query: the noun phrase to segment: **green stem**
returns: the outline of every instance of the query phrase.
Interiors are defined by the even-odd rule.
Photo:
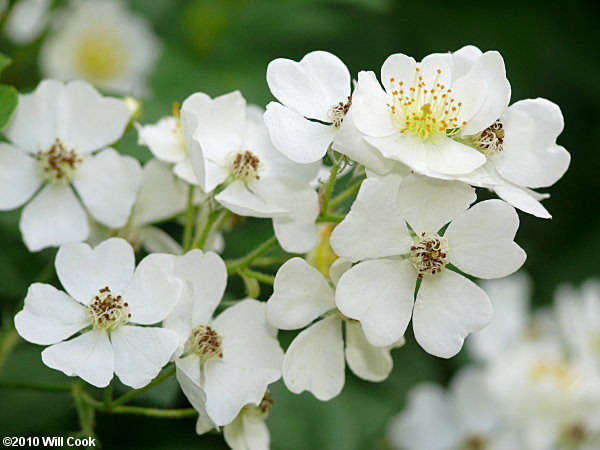
[[[248,266],[256,259],[268,251],[268,250],[277,245],[277,238],[274,236],[264,242],[255,249],[250,252],[243,257],[232,260],[226,261],[227,270],[229,274],[234,274],[238,269],[243,268]]]
[[[183,247],[185,251],[189,250],[192,238],[194,225],[195,215],[195,207],[193,202],[194,194],[195,187],[190,184],[188,192],[187,207],[185,215],[185,220],[183,238]]]
[[[265,284],[273,285],[275,277],[272,275],[261,272],[255,271],[248,268],[241,269],[241,271],[247,276],[255,279]]]
[[[252,262],[251,266],[256,267],[267,267],[271,266],[280,265],[284,263],[293,257],[293,255],[283,255],[279,256],[267,257],[258,258]]]
[[[73,383],[71,391],[75,403],[79,419],[80,428],[83,433],[88,436],[94,436],[94,429],[95,411],[92,405],[88,401],[88,396],[84,391],[83,385],[80,383]]]
[[[130,391],[110,403],[111,410],[120,405],[127,403],[137,396],[151,388],[161,383],[170,377],[175,374],[176,369],[174,366],[159,375],[147,385],[141,388]]]
[[[206,243],[211,230],[216,221],[224,215],[224,210],[216,210],[210,213],[204,226],[196,236],[193,241],[191,248],[197,248],[202,249]]]
[[[334,208],[342,202],[351,196],[358,191],[364,180],[364,178],[359,179],[359,180],[343,191],[330,201],[330,208]]]
[[[318,217],[317,218],[316,222],[322,223],[321,222],[337,223],[341,222],[344,218],[344,216],[332,215],[322,215]]]
[[[14,327],[11,322],[4,327],[0,332],[0,369],[1,371],[6,360],[16,346],[19,342],[19,336]]]
[[[119,406],[106,411],[107,412],[118,414],[128,414],[148,416],[152,417],[171,418],[179,418],[190,417],[198,415],[198,413],[194,408],[176,409],[165,409],[151,408],[132,406]]]
[[[73,389],[73,383],[55,384],[42,384],[21,382],[17,382],[2,380],[0,380],[0,388],[17,389],[38,391],[59,392],[71,392]]]
[[[111,405],[113,396],[113,387],[112,380],[109,385],[104,389],[103,402],[104,406],[108,408]]]
[[[321,213],[324,215],[328,213],[329,209],[329,202],[336,182],[340,167],[339,163],[334,163],[331,168],[329,178],[327,183],[325,186],[322,203]]]

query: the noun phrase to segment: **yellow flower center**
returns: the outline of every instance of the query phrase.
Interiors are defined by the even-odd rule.
[[[76,66],[84,77],[90,81],[100,83],[109,81],[118,77],[125,71],[129,57],[124,45],[124,43],[120,35],[109,29],[100,29],[91,30],[80,39],[75,54],[75,58]]]
[[[212,326],[208,325],[199,325],[193,328],[190,336],[186,344],[186,353],[194,353],[199,356],[201,360],[205,361],[217,358],[223,358],[222,345],[222,338]]]
[[[82,160],[78,155],[75,150],[67,149],[59,139],[56,139],[51,148],[47,151],[39,152],[36,156],[41,173],[42,178],[47,181],[67,184],[73,180],[77,168]]]
[[[121,295],[113,295],[109,287],[103,287],[99,292],[86,307],[86,313],[89,321],[95,329],[113,330],[128,322],[130,316],[128,303],[124,301]]]
[[[245,181],[251,181],[259,179],[259,172],[262,166],[259,158],[255,154],[248,150],[244,150],[242,151],[235,151],[230,153],[228,157],[228,163],[231,173],[235,179]]]

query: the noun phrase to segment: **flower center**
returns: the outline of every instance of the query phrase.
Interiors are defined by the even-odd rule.
[[[474,142],[475,146],[480,152],[489,157],[498,156],[503,152],[503,145],[505,133],[503,128],[503,124],[497,119],[493,124],[484,130],[476,137]]]
[[[183,132],[181,121],[180,106],[179,102],[173,102],[172,107],[172,115],[174,119],[173,125],[170,131],[171,131],[177,140],[180,146],[187,152],[187,146]]]
[[[234,178],[243,181],[249,181],[256,180],[260,178],[258,174],[259,170],[263,167],[259,159],[255,154],[248,150],[240,151],[231,152],[228,158],[228,162],[229,168]]]
[[[423,232],[421,235],[415,238],[415,244],[411,247],[410,260],[418,273],[418,277],[422,279],[424,275],[434,275],[440,273],[448,262],[448,243],[445,238],[434,233],[427,233]]]
[[[199,325],[193,328],[190,336],[186,344],[186,352],[192,352],[198,355],[201,360],[205,361],[216,358],[223,358],[222,345],[222,337],[218,334],[214,328],[209,325]]]
[[[569,390],[576,382],[576,375],[565,362],[558,360],[544,360],[542,359],[535,362],[529,371],[529,377],[532,382],[541,383],[543,380],[552,381],[564,391]]]
[[[329,108],[328,113],[329,118],[331,119],[332,123],[336,128],[340,127],[352,103],[352,96],[347,96],[348,101],[346,103],[342,102],[336,104]]]
[[[83,77],[95,82],[105,82],[114,79],[122,74],[127,66],[128,56],[122,37],[113,30],[100,28],[91,30],[80,39],[75,55],[75,62]]]
[[[121,295],[113,295],[109,287],[103,287],[99,292],[86,307],[86,313],[89,321],[95,329],[113,330],[128,322],[131,315],[129,312],[128,302],[124,302]]]
[[[77,154],[75,150],[67,149],[59,139],[57,139],[49,150],[37,153],[36,158],[41,169],[42,178],[51,182],[55,182],[70,183],[73,179],[77,168],[82,160]]]
[[[396,82],[394,78],[390,78],[392,92],[393,104],[387,104],[392,116],[393,125],[402,133],[409,132],[422,141],[429,140],[438,140],[446,136],[450,137],[459,132],[461,126],[467,125],[466,121],[460,122],[458,117],[462,104],[452,96],[452,90],[437,81],[442,72],[439,68],[431,87],[427,85],[420,73],[420,68],[416,68],[414,79],[411,86],[407,85],[402,81]]]
[[[477,434],[473,434],[468,436],[464,441],[462,448],[464,450],[483,450],[487,448],[486,440],[484,436]]]

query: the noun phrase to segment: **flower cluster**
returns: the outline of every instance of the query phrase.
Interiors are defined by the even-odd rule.
[[[600,354],[597,349],[600,332],[600,284],[597,279],[588,280],[577,290],[570,286],[560,286],[555,295],[555,303],[552,309],[540,310],[530,317],[528,311],[530,281],[523,273],[484,284],[496,309],[496,319],[491,326],[474,335],[469,348],[476,362],[457,373],[447,390],[433,383],[425,383],[417,386],[410,392],[405,410],[390,422],[388,437],[395,448],[410,449],[428,449],[525,448],[534,450],[549,449],[591,449],[600,445],[600,418],[597,407],[600,397]],[[431,433],[432,425],[437,433]]]
[[[510,90],[501,55],[469,46],[452,53],[430,55],[419,63],[404,54],[391,55],[383,64],[379,78],[372,72],[360,72],[355,85],[346,66],[333,54],[315,50],[298,62],[277,58],[267,67],[267,82],[276,100],[263,109],[247,102],[238,90],[215,97],[195,92],[155,124],[139,124],[139,109],[133,101],[101,96],[88,82],[43,80],[32,93],[21,95],[15,112],[3,133],[9,142],[0,144],[0,210],[24,207],[20,217],[22,238],[30,251],[59,246],[55,267],[64,291],[43,283],[32,284],[14,324],[23,339],[48,347],[41,353],[44,364],[97,387],[107,387],[115,374],[123,384],[138,390],[174,374],[197,415],[197,434],[223,427],[225,440],[234,449],[267,449],[270,437],[264,421],[274,401],[267,386],[281,378],[292,393],[308,391],[321,400],[331,400],[343,390],[346,363],[356,376],[374,382],[385,380],[392,371],[392,350],[404,344],[409,322],[419,345],[431,355],[449,359],[460,351],[466,336],[487,326],[494,313],[488,294],[471,279],[503,278],[520,269],[527,255],[514,241],[520,221],[516,209],[541,217],[551,217],[539,201],[547,196],[531,189],[552,186],[568,168],[569,153],[555,143],[564,123],[558,107],[545,99],[525,100],[509,106]],[[224,261],[220,256],[229,230],[244,223],[244,216],[271,220],[274,236],[240,258]],[[110,61],[85,60],[85,68],[54,75],[59,79],[84,78],[104,89],[119,91]],[[124,134],[137,132],[138,144],[149,149],[153,157],[144,164],[115,150]],[[85,38],[74,38],[80,30],[64,25],[47,45],[86,44]],[[240,300],[225,292],[229,275],[243,279],[247,298]],[[277,340],[277,330],[300,330],[284,353]],[[87,394],[78,399],[110,412],[128,399],[100,404]],[[501,198],[477,202],[477,188],[487,188]],[[98,63],[106,72],[87,76],[84,71]],[[273,285],[270,295],[260,296],[260,284]],[[107,39],[100,44],[131,52]],[[266,258],[265,253],[278,245],[283,250]],[[135,269],[135,255],[144,256]],[[272,267],[272,274],[255,269]],[[86,47],[85,57],[97,55]]]

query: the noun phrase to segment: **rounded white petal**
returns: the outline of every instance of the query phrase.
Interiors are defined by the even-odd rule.
[[[446,230],[445,236],[448,241],[450,262],[463,271],[480,278],[499,278],[509,275],[519,269],[526,259],[526,253],[513,240],[519,225],[519,218],[514,208],[507,203],[500,200],[488,200],[477,204],[453,220]]]
[[[178,346],[179,340],[175,333],[166,329],[154,327],[142,327],[125,325],[111,332],[110,337],[114,353],[115,373],[122,383],[135,389],[143,387],[156,377],[163,366],[167,363]]]
[[[283,364],[283,377],[286,387],[292,392],[298,394],[306,390],[310,392],[318,399],[322,401],[327,401],[337,396],[342,390],[345,380],[344,370],[345,366],[341,319],[335,315],[331,315],[307,328],[298,334],[287,350]]]
[[[345,349],[346,360],[351,370],[359,377],[369,381],[377,382],[385,380],[391,372],[393,365],[393,361],[390,354],[390,349],[385,347],[377,347],[373,346],[368,342],[360,324],[353,322],[346,322],[346,351]]]
[[[493,427],[498,424],[501,412],[499,405],[495,402],[487,382],[487,375],[484,371],[471,367],[465,367],[456,374],[451,383],[451,392],[455,406],[455,410],[459,420],[464,430],[474,434],[479,433],[483,435],[495,433]]]
[[[54,344],[63,340],[89,325],[86,317],[84,308],[65,293],[48,284],[34,283],[29,288],[24,303],[24,308],[16,314],[14,321],[16,329],[20,336],[32,343],[44,345]]]
[[[143,259],[135,270],[131,283],[127,288],[123,296],[125,300],[129,305],[131,315],[130,322],[146,325],[159,322],[166,318],[176,306],[180,299],[183,288],[183,282],[175,276],[174,268],[176,257],[172,255],[162,254],[150,254]]]
[[[308,120],[293,110],[275,102],[270,102],[267,107],[264,117],[265,123],[269,130],[270,137],[274,146],[286,156],[292,160],[303,164],[315,162],[323,158],[335,136],[337,129],[332,125],[326,125]]]
[[[181,387],[184,394],[192,406],[198,411],[200,415],[198,420],[203,419],[203,424],[205,427],[205,432],[214,427],[215,425],[209,417],[206,408],[206,394],[200,384],[200,360],[196,355],[192,355],[185,358],[176,360],[176,377]]]
[[[502,117],[505,132],[504,147],[504,152],[495,159],[497,170],[506,179],[518,185],[534,188],[550,186],[563,176],[570,163],[570,154],[562,147],[556,144],[556,139],[563,129],[564,123],[562,113],[557,105],[547,100],[539,98],[520,101],[510,106]]]
[[[376,179],[366,179],[362,184],[357,196],[347,216],[333,231],[331,237],[331,245],[336,254],[347,259],[354,261],[365,259],[407,254],[413,241],[406,227],[404,219],[401,215],[398,207],[395,193],[389,190],[384,183]]]
[[[142,181],[142,170],[138,161],[131,157],[121,155],[113,149],[106,149],[98,154],[85,159],[77,171],[77,175],[73,183],[83,202],[93,217],[101,223],[112,228],[119,228],[126,224],[137,195],[138,190]]]
[[[14,143],[21,148],[33,153],[50,149],[57,137],[57,112],[59,108],[59,101],[64,87],[62,83],[52,80],[42,80],[32,93],[19,96],[19,102],[8,124],[3,131],[8,140]]]
[[[86,305],[91,301],[101,288],[108,287],[115,294],[122,294],[133,277],[135,262],[135,256],[130,244],[121,238],[110,238],[92,249],[87,243],[72,243],[61,246],[57,254],[55,263],[58,277],[66,291],[76,300]]]
[[[358,76],[358,83],[353,94],[352,113],[354,123],[361,134],[372,137],[385,137],[397,134],[397,130],[393,127],[392,116],[387,104],[391,102],[391,98],[382,88],[373,72],[367,72],[361,71]]]
[[[423,172],[427,170],[427,163],[430,150],[427,145],[432,145],[414,137],[410,134],[395,133],[389,136],[381,137],[377,137],[365,136],[365,140],[371,145],[378,149],[381,154],[386,158],[403,163],[411,169],[419,172]]]
[[[252,299],[246,299],[227,309],[218,316],[213,322],[214,328],[222,336],[223,362],[237,367],[254,368],[258,369],[269,368],[281,372],[283,352],[276,338],[277,330],[267,322],[266,313],[266,304]]]
[[[345,258],[337,258],[331,265],[329,269],[329,278],[334,285],[338,284],[339,280],[344,273],[352,267],[353,263]]]
[[[415,75],[415,71],[417,67],[417,63],[413,58],[401,53],[397,53],[389,56],[384,62],[381,69],[381,80],[384,87],[389,94],[393,90],[390,85],[390,79],[393,78],[395,83],[402,81],[406,84],[412,85]]]
[[[328,115],[329,108],[340,102],[346,102],[350,91],[351,76],[348,70],[340,59],[330,53],[322,51],[314,51],[306,55],[298,62],[287,59],[279,58],[270,62],[267,69],[267,82],[272,93],[282,104],[306,117],[327,122],[331,121]]]
[[[277,214],[284,214],[290,211],[284,208],[271,204],[254,191],[261,190],[261,184],[265,184],[265,178],[261,178],[250,185],[240,181],[234,181],[214,198],[223,206],[238,215],[256,217],[271,217]],[[267,181],[268,185],[272,184]]]
[[[145,226],[139,230],[139,235],[143,248],[149,253],[164,253],[176,255],[182,255],[183,250],[180,244],[167,233],[160,228],[149,226]]]
[[[253,417],[249,414],[241,412],[231,424],[224,426],[223,435],[228,446],[233,450],[269,450],[270,440],[270,436],[268,428],[264,421]]]
[[[42,184],[38,173],[38,168],[34,159],[30,156],[21,150],[5,143],[0,143],[0,210],[9,210],[17,208],[29,200]]]
[[[273,290],[273,295],[268,299],[266,312],[268,320],[276,328],[289,330],[302,328],[327,311],[335,308],[334,293],[324,276],[317,270],[301,258],[296,257],[289,260],[281,266],[276,275]]]
[[[374,260],[360,263],[349,270],[340,278],[336,292],[336,303],[341,312],[348,317],[360,321],[364,332],[370,344],[381,347],[395,344],[404,334],[410,320],[414,299],[414,292],[416,281],[416,272],[409,260]]]
[[[173,172],[180,178],[186,182],[195,186],[200,185],[194,171],[191,160],[188,156],[187,158],[177,163],[173,167]]]
[[[115,364],[113,350],[106,331],[102,330],[93,330],[67,341],[52,345],[44,350],[41,355],[43,363],[51,368],[61,371],[69,376],[78,376],[95,387],[106,387],[113,377]]]
[[[493,189],[499,197],[512,205],[522,211],[537,217],[548,219],[553,217],[546,209],[540,202],[540,201],[530,194],[529,190],[507,183],[493,187]]]
[[[92,85],[86,82],[76,80],[65,84],[60,97],[57,111],[52,113],[57,114],[57,136],[67,148],[75,149],[79,153],[86,153],[106,147],[118,141],[124,132],[130,118],[130,111],[124,101],[115,98],[105,97],[96,91]]]
[[[253,368],[241,368],[226,364],[219,360],[207,362],[204,366],[204,372],[205,378],[203,387],[207,397],[206,408],[209,416],[218,427],[232,422],[244,406],[250,403],[257,405],[262,399],[268,385],[280,378],[280,371],[268,368],[259,369]]]
[[[439,144],[430,144],[422,146],[426,150],[427,168],[442,174],[463,174],[471,172],[484,164],[487,160],[485,156],[477,150],[448,138],[443,138]]]
[[[184,160],[187,156],[187,152],[184,140],[180,130],[177,118],[169,116],[161,119],[155,124],[142,126],[136,123],[136,127],[138,132],[138,144],[147,146],[155,157],[160,160],[171,163],[176,163]]]
[[[452,53],[452,74],[455,79],[462,76],[466,75],[471,68],[483,53],[480,49],[472,45],[467,45]]]
[[[58,246],[65,243],[82,241],[89,236],[89,227],[88,220],[83,208],[71,188],[67,186],[48,184],[42,189],[24,209],[21,215],[19,226],[25,243],[30,251],[37,251],[47,247]]]
[[[417,234],[424,232],[436,232],[446,224],[463,212],[476,200],[475,190],[466,184],[452,181],[443,181],[412,174],[404,178],[400,185],[398,196],[398,203],[401,214]]]
[[[417,342],[429,353],[442,358],[449,358],[455,355],[461,350],[465,337],[469,334],[482,328],[491,320],[493,313],[493,308],[486,293],[471,281],[458,273],[446,269],[434,276],[426,276],[423,280],[419,289],[413,312],[413,329]]]

